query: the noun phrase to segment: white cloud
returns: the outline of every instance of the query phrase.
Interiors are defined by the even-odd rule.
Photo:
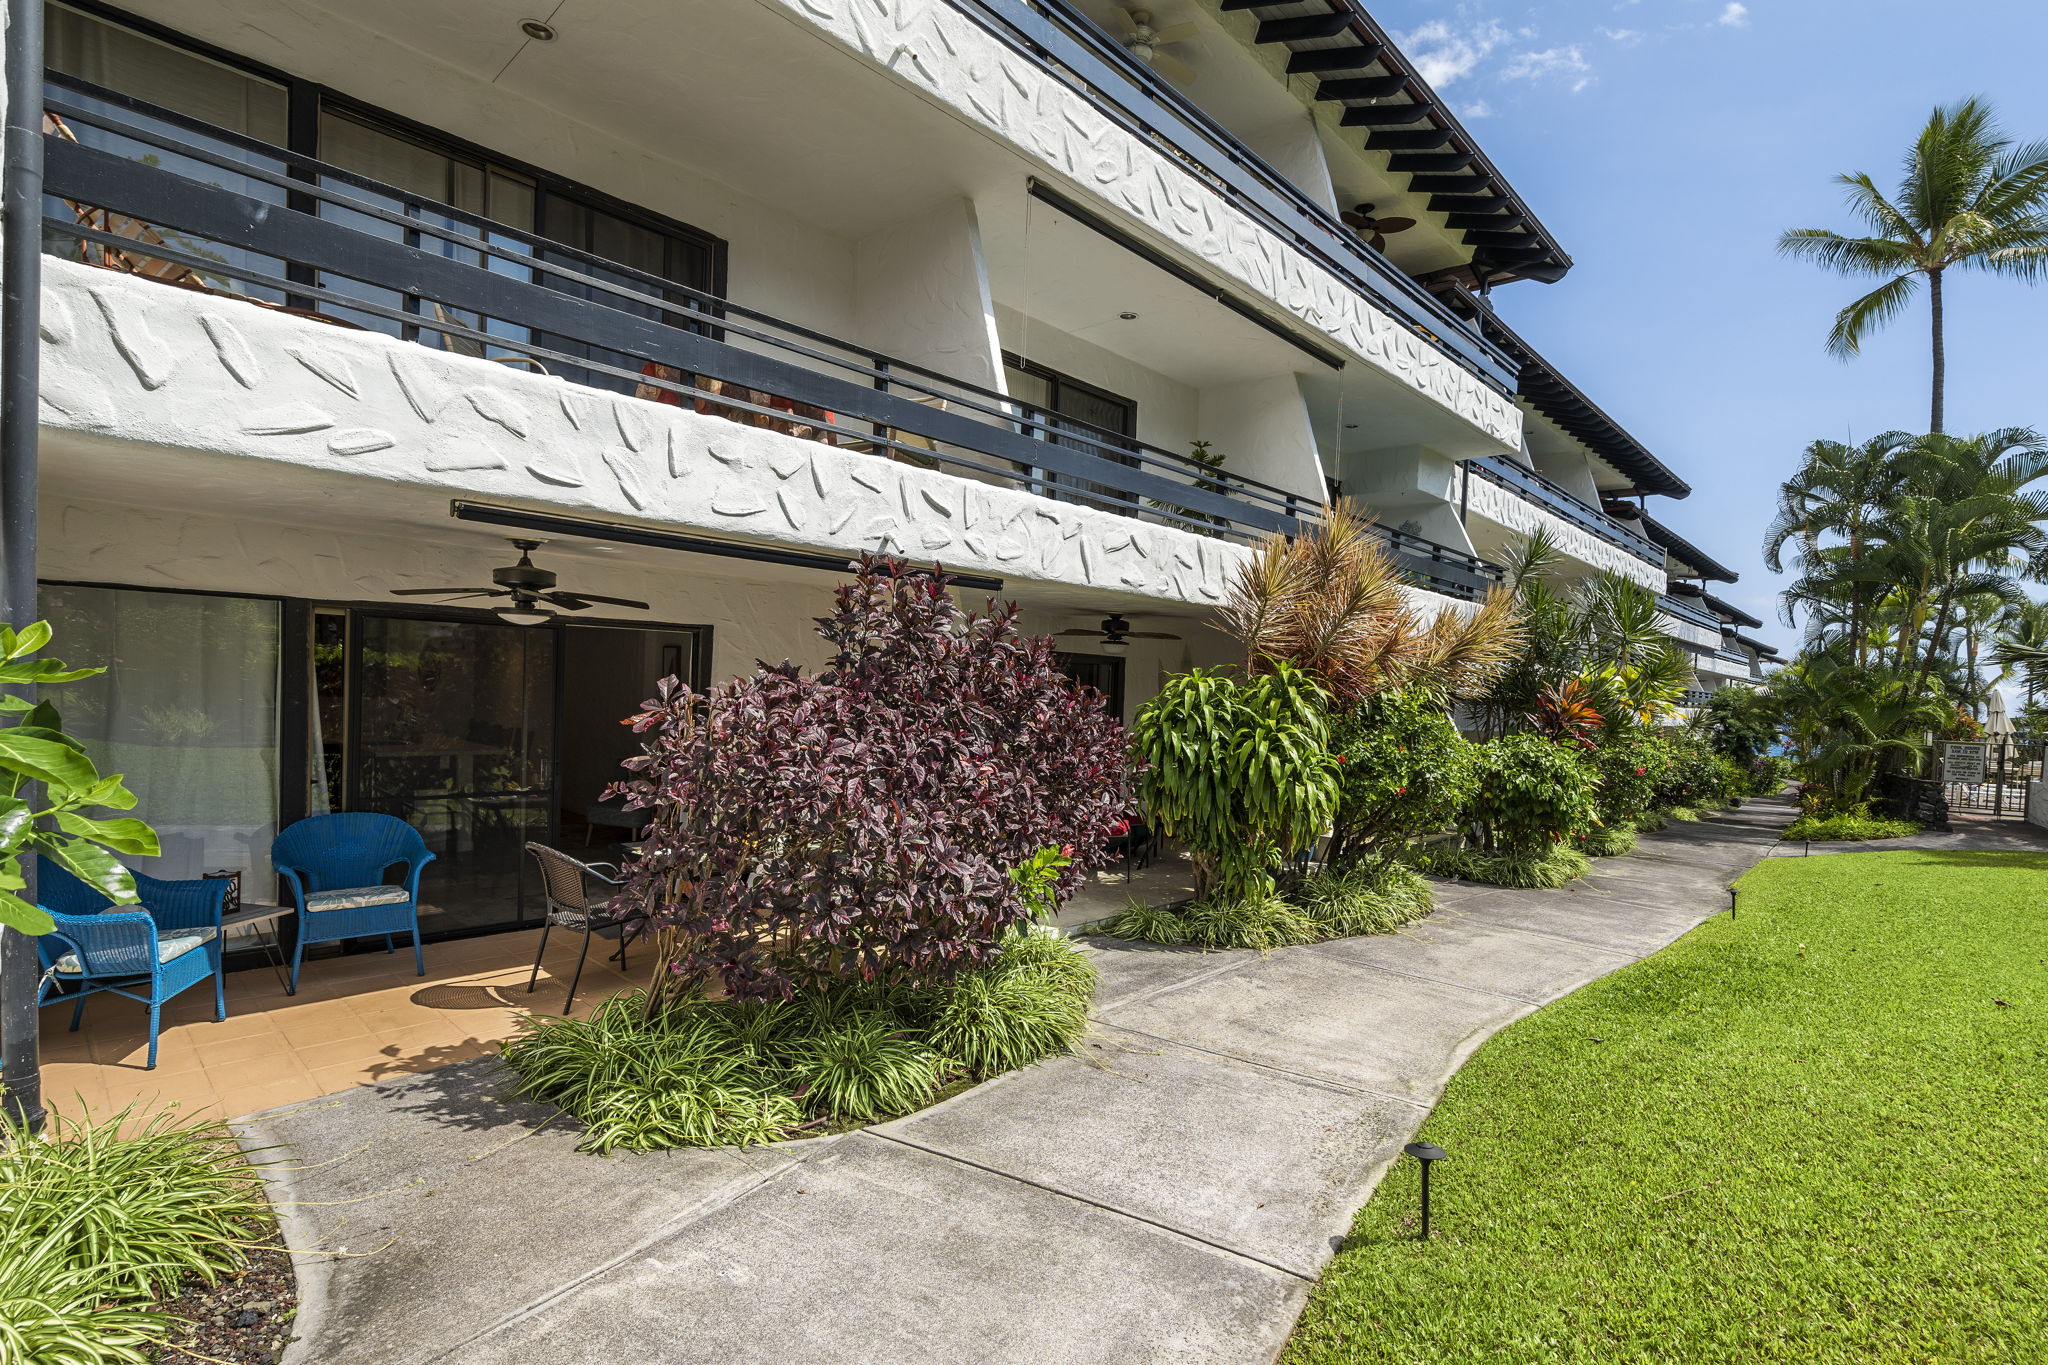
[[[1739,0],[1729,0],[1716,21],[1719,25],[1731,27],[1746,27],[1748,23],[1748,7]]]
[[[1443,20],[1433,20],[1399,37],[1397,41],[1413,62],[1417,73],[1431,86],[1440,89],[1469,74],[1496,48],[1513,36],[1496,21],[1488,20],[1475,24],[1456,24]]]
[[[1631,46],[1642,41],[1646,35],[1640,30],[1624,28],[1612,28],[1601,26],[1597,31],[1610,40],[1621,46]]]
[[[1483,99],[1470,102],[1461,108],[1460,113],[1467,118],[1483,118],[1491,116],[1493,110],[1490,104]]]
[[[1591,83],[1591,67],[1580,48],[1575,44],[1517,54],[1502,71],[1504,78],[1534,80],[1555,78],[1566,81],[1574,93],[1581,91]]]

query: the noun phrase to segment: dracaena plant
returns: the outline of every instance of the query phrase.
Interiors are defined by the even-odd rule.
[[[0,695],[0,924],[32,936],[50,932],[55,926],[47,914],[20,894],[27,887],[21,860],[33,851],[47,856],[118,904],[137,903],[133,876],[113,855],[156,856],[160,851],[156,834],[139,819],[98,815],[91,812],[131,809],[137,802],[120,775],[101,776],[77,739],[63,732],[58,711],[48,700],[32,703],[14,694]],[[40,686],[68,682],[102,673],[101,667],[70,668],[55,658],[35,658],[51,641],[50,625],[39,621],[20,631],[0,625],[0,686]]]
[[[994,959],[1004,935],[1067,899],[1080,885],[1129,801],[1122,731],[1096,695],[1058,672],[1051,640],[1021,634],[1014,606],[973,614],[954,603],[941,576],[909,572],[899,561],[865,557],[818,631],[836,650],[826,669],[809,675],[785,661],[700,692],[670,682],[630,722],[645,739],[631,779],[611,790],[655,814],[616,907],[645,921],[660,950],[654,1000],[715,981],[737,1000],[782,999],[845,979],[916,985],[942,982]]]

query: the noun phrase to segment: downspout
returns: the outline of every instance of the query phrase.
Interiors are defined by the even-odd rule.
[[[18,627],[36,620],[39,343],[43,174],[43,0],[5,0],[4,71],[5,124],[0,149],[0,619]],[[35,1132],[43,1122],[36,999],[41,975],[35,939],[0,927],[0,1104]],[[21,869],[29,884],[19,894],[34,902],[34,859],[23,856]]]

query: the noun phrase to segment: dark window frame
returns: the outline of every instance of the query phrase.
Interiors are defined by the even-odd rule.
[[[540,239],[541,199],[550,194],[602,211],[657,233],[708,249],[711,263],[705,292],[723,299],[729,282],[729,245],[723,238],[563,175],[414,120],[336,88],[298,76],[96,0],[52,0],[56,4],[282,86],[286,93],[288,138],[286,150],[302,156],[318,158],[318,120],[322,109],[366,123],[374,129],[410,139],[435,152],[511,173],[532,182],[536,192],[535,229],[507,228]],[[290,206],[310,210],[311,201]]]

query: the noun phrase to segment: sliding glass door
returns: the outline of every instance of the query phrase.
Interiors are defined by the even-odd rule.
[[[519,924],[527,917],[520,893],[522,845],[552,834],[556,769],[556,632],[478,619],[446,620],[356,611],[348,683],[355,724],[348,775],[349,809],[390,813],[417,827],[438,860],[429,866],[422,888],[422,930],[432,935]]]

